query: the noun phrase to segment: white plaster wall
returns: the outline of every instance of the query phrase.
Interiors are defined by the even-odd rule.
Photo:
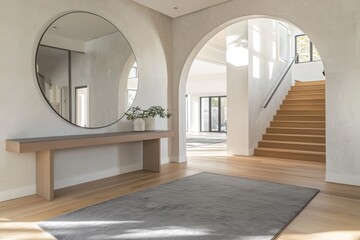
[[[292,71],[292,76],[294,80],[307,81],[325,80],[325,78],[322,72],[323,72],[324,68],[322,61],[316,61],[314,62],[302,63],[294,64]]]
[[[205,75],[194,77],[189,77],[188,79],[187,90],[187,94],[195,94],[201,96],[218,96],[219,94],[223,95],[225,94],[226,95],[227,84],[226,79],[226,71],[226,70],[222,73],[215,74]]]
[[[44,136],[101,133],[119,131],[127,131],[132,129],[131,123],[123,119],[119,122],[106,128],[90,130],[77,127],[66,122],[53,112],[44,100],[38,87],[34,69],[36,49],[42,33],[53,20],[65,13],[77,10],[93,12],[105,18],[114,24],[127,38],[134,51],[139,68],[139,91],[134,103],[139,106],[160,105],[168,108],[168,78],[171,73],[169,68],[171,61],[171,19],[139,5],[129,0],[64,0],[60,1],[36,0],[2,0],[0,4],[0,74],[0,109],[1,113],[0,124],[0,201],[23,196],[35,193],[35,153],[18,154],[5,151],[5,139]],[[56,188],[62,187],[113,175],[118,173],[140,169],[142,162],[142,150],[141,143],[133,143],[90,148],[55,151],[55,184]],[[162,141],[162,162],[167,161],[167,141]],[[164,122],[162,127],[167,127],[167,121]]]
[[[76,94],[75,91],[76,87],[84,86],[88,86],[89,96],[89,127],[99,127],[108,125],[118,120],[119,112],[124,113],[123,105],[118,102],[118,95],[125,95],[127,91],[127,87],[119,88],[121,76],[126,62],[133,54],[130,46],[122,34],[118,32],[115,32],[86,42],[86,52],[82,53],[72,52],[71,57],[72,71],[71,69],[72,85],[72,122],[76,123],[75,116],[75,98]],[[127,79],[123,79],[126,85]]]
[[[258,18],[249,20],[249,74],[248,78],[249,84],[249,130],[249,152],[252,156],[254,151],[270,123],[292,84],[291,72],[289,72],[275,93],[268,106],[263,108],[265,102],[284,73],[290,62],[290,48],[291,34],[282,44],[286,45],[285,49],[287,53],[287,63],[279,60],[278,52],[280,47],[279,38],[279,28],[281,23],[275,20]],[[254,34],[259,34],[260,38],[259,43],[255,39]],[[255,66],[254,58],[258,59],[258,66]]]
[[[327,181],[339,182],[351,184],[360,185],[360,147],[360,131],[358,123],[360,119],[360,111],[357,110],[360,99],[359,91],[360,87],[360,71],[358,67],[360,63],[360,43],[359,39],[360,27],[360,1],[356,0],[339,1],[335,0],[320,0],[316,1],[306,0],[274,0],[270,1],[262,0],[233,0],[219,5],[174,19],[173,24],[172,41],[172,109],[177,113],[174,117],[173,121],[176,137],[172,142],[171,161],[186,161],[185,150],[185,101],[179,93],[185,93],[187,74],[191,63],[203,44],[223,28],[240,19],[245,19],[249,17],[268,16],[288,21],[302,29],[311,39],[319,51],[326,71],[327,86],[326,90],[327,120],[326,153],[327,157],[326,176]],[[339,43],[343,43],[339,48]]]
[[[187,116],[187,125],[188,123],[187,130],[189,132],[200,132],[200,96],[198,95],[188,95],[188,106],[187,111],[188,109]]]
[[[252,154],[249,151],[249,137],[250,132],[249,105],[249,72],[248,21],[242,21],[232,25],[226,29],[226,44],[227,74],[227,152],[231,155],[243,155],[247,156]]]

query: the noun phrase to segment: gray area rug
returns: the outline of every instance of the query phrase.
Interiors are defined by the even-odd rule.
[[[79,239],[99,240],[128,239],[191,240],[195,239],[204,240],[263,240],[274,239],[290,222],[312,199],[318,192],[318,190],[296,186],[259,181],[210,173],[201,173],[177,180],[138,192],[85,208],[39,223],[39,226],[60,240]]]

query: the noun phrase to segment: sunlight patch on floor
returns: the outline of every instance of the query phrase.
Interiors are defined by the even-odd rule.
[[[59,228],[63,227],[70,228],[89,227],[102,226],[116,225],[125,224],[134,224],[143,223],[143,221],[47,221],[43,223],[46,227],[53,228]]]
[[[128,230],[127,233],[114,236],[111,237],[111,239],[159,239],[163,238],[176,237],[203,236],[210,235],[210,231],[207,229],[188,228],[172,226],[170,227],[159,229],[136,229]]]
[[[33,239],[40,240],[54,240],[55,238],[50,235],[51,234],[45,232],[34,222],[1,222],[0,225],[0,239],[13,240],[35,240]]]

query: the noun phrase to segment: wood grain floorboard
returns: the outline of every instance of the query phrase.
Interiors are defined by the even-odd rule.
[[[188,152],[188,163],[171,163],[162,165],[162,173],[143,171],[138,171],[61,189],[55,191],[56,200],[48,201],[35,195],[0,203],[0,239],[13,240],[49,240],[54,238],[39,228],[36,223],[53,217],[120,196],[135,192],[200,172],[210,172],[253,179],[317,188],[321,191],[313,200],[287,227],[277,239],[284,240],[360,240],[360,187],[330,183],[325,182],[325,163],[258,157],[246,157],[226,156],[223,143],[192,148]]]

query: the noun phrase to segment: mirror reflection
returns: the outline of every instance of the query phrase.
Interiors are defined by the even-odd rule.
[[[120,31],[112,24],[103,18],[93,14],[84,12],[75,12],[62,16],[50,25],[44,34],[39,44],[36,59],[36,69],[39,86],[45,98],[52,108],[64,119],[78,126],[89,128],[103,127],[112,124],[121,118],[134,101],[137,92],[138,80],[138,71],[135,57],[130,45]]]

